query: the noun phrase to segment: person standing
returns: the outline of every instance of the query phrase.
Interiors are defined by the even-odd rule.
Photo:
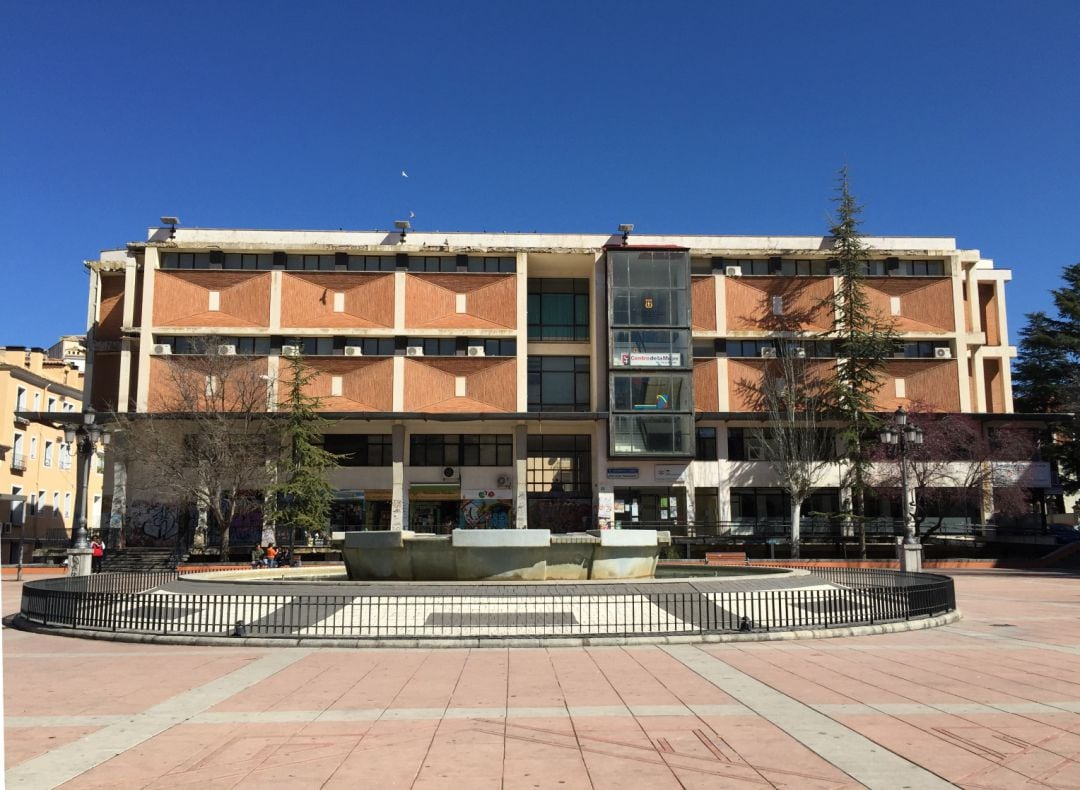
[[[276,561],[277,551],[273,543],[268,545],[266,552],[266,566],[272,568],[276,567]]]
[[[92,555],[92,572],[96,573],[100,572],[104,554],[104,547],[100,540],[95,538],[91,543]]]

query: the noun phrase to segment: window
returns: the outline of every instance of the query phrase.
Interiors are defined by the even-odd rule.
[[[689,327],[689,304],[688,291],[689,261],[686,252],[643,252],[609,252],[609,262],[611,274],[610,295],[613,326],[662,327]]]
[[[324,438],[324,450],[342,456],[338,463],[344,467],[373,467],[390,466],[392,462],[392,438],[390,434],[356,435],[326,434]]]
[[[26,404],[27,392],[26,388],[19,386],[16,391],[15,412],[26,411]]]
[[[71,514],[71,492],[64,492],[64,518],[70,518]]]
[[[41,393],[35,391],[33,398],[33,410],[36,412],[40,411],[41,401]]]
[[[691,374],[687,373],[640,375],[620,374],[612,376],[612,411],[625,412],[691,411],[690,390]]]
[[[205,355],[216,351],[218,345],[232,345],[237,355],[258,356],[267,356],[270,352],[271,343],[269,337],[225,336],[217,336],[210,338],[203,336],[178,336],[158,335],[154,342],[158,344],[168,344],[173,355]]]
[[[484,352],[486,356],[503,356],[505,357],[516,356],[516,340],[512,339],[489,339],[483,341]]]
[[[532,278],[528,280],[528,337],[530,341],[587,341],[589,337],[589,281],[584,279]]]
[[[71,467],[71,446],[65,443],[59,446],[59,468],[62,470],[69,470]]]
[[[335,255],[331,254],[290,254],[286,256],[286,270],[293,271],[335,271]]]
[[[534,356],[528,358],[528,410],[535,412],[581,412],[590,410],[590,393],[589,357],[549,356]]]
[[[415,434],[410,437],[409,466],[513,466],[513,438],[511,434]]]
[[[63,406],[63,412],[73,412],[75,407],[72,403],[65,402]]]
[[[344,342],[344,347],[359,347],[363,356],[394,356],[395,344],[394,338],[346,338]]]
[[[396,266],[396,260],[395,256],[348,255],[347,264],[347,271],[374,271],[391,272],[395,270]]]
[[[698,427],[695,432],[696,436],[695,460],[713,461],[718,459],[717,430],[715,427]]]
[[[902,347],[897,350],[893,355],[894,357],[911,358],[934,358],[937,348],[949,348],[948,342],[932,341],[913,341],[903,343]]]
[[[44,449],[43,466],[48,468],[52,466],[53,462],[54,442],[46,440],[44,444]]]
[[[591,496],[591,444],[589,435],[545,435],[528,435],[527,444],[527,456],[526,487],[528,493],[567,493]]]
[[[421,347],[425,356],[454,356],[458,355],[459,344],[456,338],[409,338],[407,341],[407,346],[412,347],[417,346]]]
[[[457,262],[455,256],[418,256],[410,255],[408,258],[408,272],[418,273],[457,272]]]
[[[745,428],[737,427],[728,429],[728,456],[729,460],[748,461],[762,461],[767,460],[762,428]]]
[[[272,253],[257,254],[253,253],[228,253],[224,255],[223,269],[232,270],[268,270],[272,269],[273,257]]]
[[[24,523],[24,503],[16,498],[22,495],[23,488],[19,486],[12,486],[11,492],[13,499],[11,503],[10,514],[11,524],[20,525]]]
[[[37,503],[36,508],[42,510],[46,507],[47,495],[47,490],[39,490],[37,497]]]
[[[56,405],[56,398],[50,396],[47,401],[47,411],[51,412],[55,411]]]
[[[678,367],[689,368],[691,364],[688,354],[691,347],[691,332],[683,329],[619,329],[612,332],[612,367]]]
[[[318,338],[301,338],[298,343],[301,347],[301,353],[305,356],[330,356],[334,354],[335,348],[335,338],[331,337],[322,337]]]
[[[803,355],[812,358],[833,358],[835,354],[832,342],[828,341],[798,339],[790,342],[780,342],[771,339],[751,340],[738,340],[728,339],[725,344],[725,353],[727,357],[736,358],[752,358],[761,356],[762,349],[770,349],[779,354],[789,350],[802,349]]]
[[[611,417],[612,455],[669,455],[690,456],[693,452],[693,414],[619,414],[613,413]]]
[[[36,460],[37,456],[37,448],[38,440],[36,436],[31,437],[29,447],[29,456],[30,460]]]
[[[485,257],[469,256],[467,262],[467,269],[469,272],[500,273],[512,273],[516,272],[516,258],[511,256],[499,257]]]
[[[18,433],[14,433],[13,440],[11,463],[11,468],[16,471],[21,471],[26,469],[26,459],[24,455],[24,449],[25,447],[23,434]]]
[[[37,495],[33,493],[29,495],[28,511],[28,515],[33,516],[37,515],[38,503]]]

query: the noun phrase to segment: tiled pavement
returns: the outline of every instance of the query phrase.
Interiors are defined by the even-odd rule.
[[[982,570],[957,574],[957,592],[965,620],[932,631],[788,643],[532,649],[363,650],[176,647],[65,639],[7,629],[3,630],[6,775],[8,788],[327,787],[402,788],[580,788],[869,787],[1080,788],[1080,576]],[[3,581],[3,612],[17,610],[19,584]]]

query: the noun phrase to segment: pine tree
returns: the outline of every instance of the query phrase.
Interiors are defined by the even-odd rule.
[[[287,398],[279,409],[286,412],[282,435],[284,457],[281,462],[278,483],[271,488],[270,509],[274,523],[288,525],[291,537],[298,528],[312,533],[322,529],[328,524],[334,489],[328,479],[328,473],[339,465],[340,456],[323,449],[323,434],[330,423],[317,412],[321,404],[319,398],[306,393],[316,374],[298,358],[289,358],[290,367]]]
[[[832,327],[826,336],[833,344],[837,360],[835,376],[829,400],[841,427],[839,432],[847,459],[843,484],[851,491],[851,512],[858,530],[861,557],[866,557],[865,514],[864,501],[871,461],[867,446],[879,425],[876,397],[882,385],[882,374],[886,361],[899,345],[893,321],[882,316],[872,305],[866,292],[865,278],[868,270],[866,251],[859,228],[862,208],[850,191],[847,167],[839,172],[836,219],[830,228],[839,287],[826,303],[833,313]]]
[[[1028,324],[1020,331],[1019,358],[1012,371],[1017,412],[1060,414],[1076,413],[1080,407],[1080,262],[1066,268],[1063,273],[1065,286],[1052,291],[1058,317],[1053,318],[1042,312],[1028,314]],[[1080,492],[1080,420],[1074,417],[1063,417],[1052,421],[1042,450],[1043,458],[1057,463],[1063,488],[1070,493]]]

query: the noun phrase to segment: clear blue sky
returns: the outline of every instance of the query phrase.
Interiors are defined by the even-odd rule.
[[[49,345],[59,334],[84,329],[86,278],[81,261],[143,236],[161,214],[178,214],[187,226],[383,229],[412,209],[418,229],[605,232],[632,221],[642,233],[823,233],[838,166],[848,163],[869,234],[948,235],[1012,270],[1009,330],[1014,343],[1025,312],[1045,308],[1062,267],[1080,260],[1080,2],[740,2],[346,3],[265,1],[244,3],[8,2],[0,13],[0,288],[5,295],[0,344]]]

